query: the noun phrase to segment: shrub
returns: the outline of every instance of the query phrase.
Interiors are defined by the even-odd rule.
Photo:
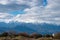
[[[53,38],[58,39],[60,39],[60,33],[55,33],[53,36]]]
[[[29,37],[29,35],[28,34],[24,32],[25,33],[19,33],[18,36]]]
[[[30,35],[30,38],[38,38],[43,37],[41,36],[43,35],[34,33]]]
[[[5,33],[0,34],[1,37],[5,37],[9,35],[7,32],[3,32]]]
[[[43,37],[52,37],[52,35],[50,34],[47,34],[43,35]]]

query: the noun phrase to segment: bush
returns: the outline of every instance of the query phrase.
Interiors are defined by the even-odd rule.
[[[60,39],[60,33],[55,33],[53,36],[53,38],[58,39]]]
[[[25,33],[19,33],[18,36],[29,37],[29,35],[28,34],[24,32]]]
[[[30,38],[38,38],[43,37],[41,36],[43,35],[34,33],[30,35]]]
[[[43,35],[43,37],[52,37],[52,35],[50,34],[47,34]]]
[[[3,32],[5,33],[0,34],[0,37],[7,37],[9,34],[7,32]]]

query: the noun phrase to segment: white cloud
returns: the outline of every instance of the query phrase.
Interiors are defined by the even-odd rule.
[[[6,3],[7,5],[9,1],[7,0],[0,0],[0,4],[6,5]]]
[[[39,1],[35,0],[16,0],[17,2],[17,4],[22,4],[29,5],[30,7],[39,6],[37,5],[42,5],[42,1],[44,0],[37,0]]]
[[[11,14],[5,13],[0,13],[0,19],[3,18],[10,18],[10,14],[12,16]]]
[[[39,1],[35,0],[0,0],[0,4],[4,5],[11,4],[15,3],[21,5],[22,4],[26,5],[33,6],[41,5],[43,0],[37,0]]]
[[[13,15],[6,13],[0,13],[0,22],[4,22],[8,23],[12,20],[13,16]]]
[[[6,12],[17,11],[15,10],[19,11],[17,10],[23,10],[27,8],[32,8],[30,7],[38,6],[42,5],[42,0],[37,0],[39,1],[35,0],[0,0],[0,10],[1,8],[0,12]]]
[[[15,18],[18,20],[15,20],[21,22],[21,20],[24,22],[37,22],[42,23],[43,22],[56,24],[54,23],[59,24],[60,24],[60,15],[59,17],[60,13],[60,8],[59,10],[60,6],[59,3],[60,1],[58,0],[48,0],[48,5],[44,7],[42,6],[36,6],[29,8],[28,8],[24,10],[26,13],[27,14],[23,14],[19,16],[17,14],[18,17]]]
[[[17,15],[13,18],[8,18],[12,21],[24,22],[28,22],[27,23],[29,22],[36,23],[34,22],[43,23],[41,22],[46,23],[44,22],[48,23],[52,23],[55,24],[53,23],[60,24],[60,0],[47,0],[48,4],[45,6],[43,6],[42,2],[41,4],[42,0],[36,1],[38,0],[19,0],[13,1],[15,0],[11,1],[13,0],[9,1],[13,3],[14,2],[20,5],[22,5],[22,4],[30,6],[30,8],[25,8],[23,11],[27,13],[23,14],[19,14]],[[2,18],[6,16],[0,15],[2,16],[0,16]],[[3,3],[3,2],[2,1],[2,3]],[[6,17],[6,18],[7,18],[8,17]]]

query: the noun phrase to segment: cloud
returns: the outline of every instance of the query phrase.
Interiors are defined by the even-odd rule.
[[[60,6],[59,3],[60,1],[59,0],[55,0],[51,1],[53,0],[48,0],[48,2],[47,6],[35,6],[30,8],[26,8],[24,11],[27,13],[22,15],[19,14],[19,16],[17,15],[19,17],[15,17],[18,19],[14,21],[16,21],[23,22],[21,21],[26,22],[34,22],[43,23],[41,22],[46,23],[47,23],[60,24],[60,15],[59,17],[60,13],[60,8],[59,10]]]
[[[0,13],[0,22],[4,22],[8,23],[12,20],[13,16],[13,15],[6,13]]]
[[[7,3],[8,5],[8,0],[0,0],[0,4],[6,5]]]
[[[0,12],[9,13],[16,11],[20,11],[18,10],[23,11],[25,10],[23,9],[30,8],[35,6],[39,6],[42,5],[42,4],[42,0],[40,0],[36,1],[38,0],[0,0]],[[41,2],[38,2],[40,1],[41,1]]]
[[[18,11],[21,10],[19,11],[23,10],[22,11],[26,8],[30,8],[29,7],[28,5],[25,5],[13,4],[4,5],[0,4],[0,12],[7,12],[8,13],[14,11]]]
[[[3,2],[0,3],[0,10],[1,8],[0,12],[5,12],[3,13],[17,10],[21,10],[25,12],[24,14],[18,14],[9,20],[14,21],[22,22],[26,22],[29,23],[27,22],[36,23],[51,23],[56,24],[54,23],[59,24],[60,24],[60,7],[59,3],[60,5],[60,0],[46,0],[48,1],[44,0],[46,1],[42,0],[37,0],[39,1],[35,0],[14,0],[16,1],[12,0],[8,1],[9,0],[1,0],[4,1],[5,4],[2,4]],[[8,14],[10,13],[6,13]],[[6,2],[5,3],[5,1],[6,1]]]
[[[35,0],[17,0],[17,4],[23,4],[31,6],[31,7],[38,6],[42,5],[43,0],[37,0],[39,1]]]

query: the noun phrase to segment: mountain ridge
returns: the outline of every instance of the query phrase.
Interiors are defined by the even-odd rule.
[[[24,23],[14,22],[8,23],[0,22],[0,32],[4,31],[2,32],[12,30],[12,31],[21,32],[33,33],[34,32],[43,34],[42,33],[44,34],[47,33],[51,33],[60,32],[60,25],[51,24],[43,23],[40,24],[38,23],[33,24],[35,23]]]

